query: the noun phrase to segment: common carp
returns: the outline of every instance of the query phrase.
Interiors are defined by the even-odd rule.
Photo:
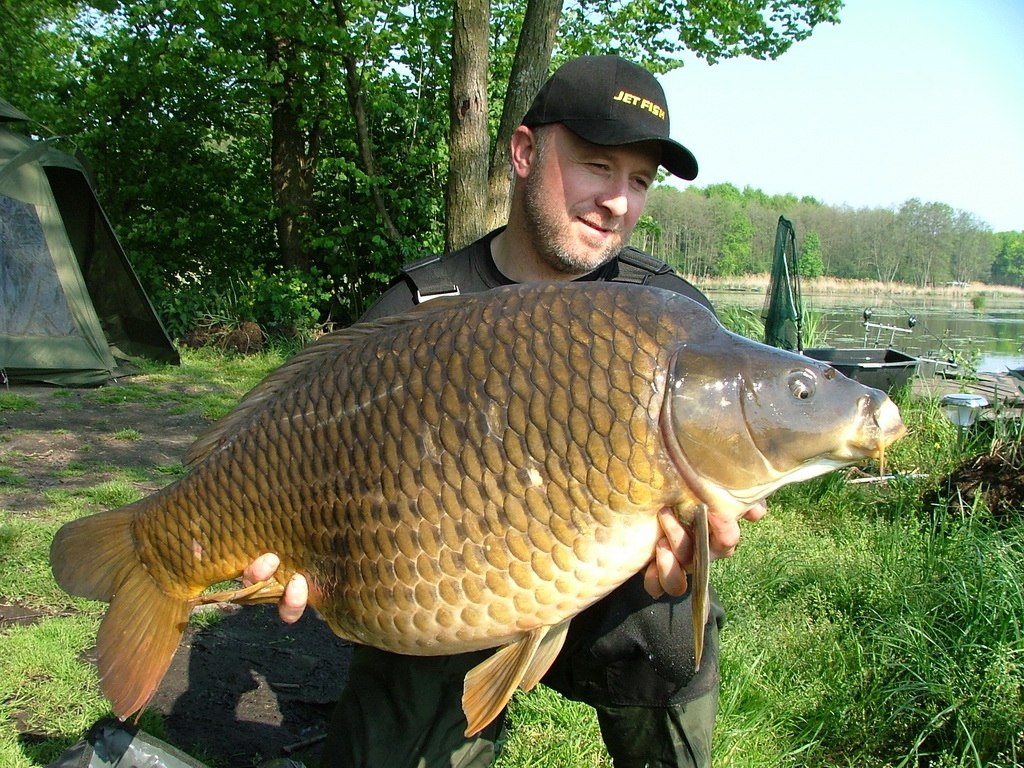
[[[191,611],[211,584],[234,578],[262,552],[276,552],[282,564],[269,596],[279,595],[293,573],[302,573],[310,585],[310,602],[340,637],[403,654],[442,655],[503,646],[467,675],[463,703],[470,735],[495,718],[518,686],[528,689],[538,682],[561,648],[570,619],[645,567],[660,536],[658,512],[669,507],[696,536],[693,594],[695,636],[702,639],[707,597],[708,515],[737,517],[779,487],[882,453],[905,430],[896,407],[883,393],[854,382],[822,363],[747,340],[724,329],[710,312],[690,299],[657,288],[620,284],[571,283],[512,286],[482,294],[431,301],[404,315],[327,334],[269,375],[188,451],[189,474],[139,502],[67,523],[51,544],[51,565],[58,584],[70,593],[111,603],[97,635],[101,687],[122,719],[145,707],[165,674]]]

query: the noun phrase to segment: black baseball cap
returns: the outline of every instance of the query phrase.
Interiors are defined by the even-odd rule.
[[[664,91],[653,75],[645,68],[614,55],[578,57],[563,64],[544,84],[521,122],[529,128],[551,123],[560,123],[583,139],[597,145],[614,146],[654,140],[662,147],[661,165],[672,174],[689,181],[697,178],[698,166],[695,157],[686,147],[670,138],[670,125]]]

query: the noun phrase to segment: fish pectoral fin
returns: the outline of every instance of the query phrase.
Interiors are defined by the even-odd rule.
[[[199,595],[191,601],[193,605],[203,605],[222,602],[244,604],[277,603],[284,593],[285,587],[273,578],[253,583],[247,587],[234,590],[228,590],[214,593]]]
[[[569,619],[550,628],[542,640],[519,684],[520,688],[525,691],[532,690],[552,665],[560,652],[564,644],[569,624]]]
[[[706,504],[701,503],[693,510],[691,532],[694,543],[693,570],[691,588],[691,599],[692,619],[694,631],[695,671],[699,671],[703,651],[704,633],[708,615],[710,558],[708,508]]]
[[[469,671],[465,677],[462,704],[467,721],[466,737],[473,736],[494,720],[506,705],[530,668],[538,649],[551,627],[543,626],[526,633],[522,638],[506,646]]]

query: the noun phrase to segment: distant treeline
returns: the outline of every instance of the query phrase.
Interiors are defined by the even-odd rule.
[[[741,190],[729,183],[683,189],[661,185],[651,191],[646,213],[635,233],[633,243],[668,262],[682,273],[700,278],[769,272],[779,215],[794,222],[801,274],[814,277],[824,275],[840,278],[903,282],[919,286],[975,281],[1024,287],[1024,232],[995,233],[973,214],[942,203],[910,199],[896,209],[831,207],[812,198],[770,194],[748,187]]]

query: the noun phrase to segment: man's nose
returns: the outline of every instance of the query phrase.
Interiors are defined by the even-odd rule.
[[[611,215],[617,217],[624,217],[628,211],[629,205],[627,183],[620,183],[608,189],[599,197],[598,202],[601,206],[608,210]]]

